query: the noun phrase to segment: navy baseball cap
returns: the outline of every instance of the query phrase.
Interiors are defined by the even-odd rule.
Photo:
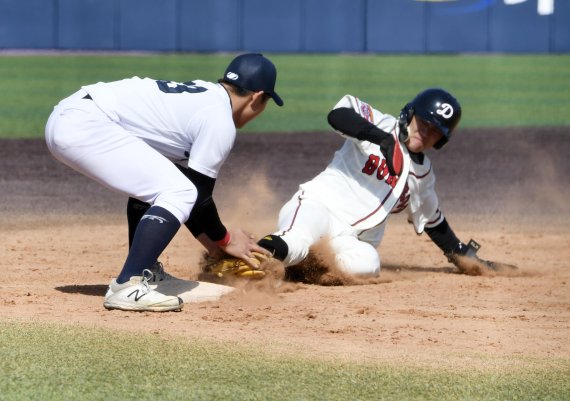
[[[260,53],[247,53],[236,57],[228,66],[221,81],[229,83],[241,88],[255,92],[262,91],[273,99],[278,106],[282,106],[284,104],[282,100],[274,90],[277,74],[274,64]]]

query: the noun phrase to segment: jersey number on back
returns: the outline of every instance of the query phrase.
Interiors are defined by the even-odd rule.
[[[182,83],[172,82],[174,81],[156,80],[157,84],[160,90],[165,93],[181,93],[185,92],[192,93],[199,93],[207,91],[207,89],[203,87],[195,85],[194,81],[190,81]]]

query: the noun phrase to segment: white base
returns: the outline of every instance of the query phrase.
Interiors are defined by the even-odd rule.
[[[228,286],[206,282],[176,279],[161,282],[156,285],[156,290],[166,295],[173,295],[178,296],[186,303],[195,303],[220,300],[219,299],[224,295],[232,292],[235,288]]]

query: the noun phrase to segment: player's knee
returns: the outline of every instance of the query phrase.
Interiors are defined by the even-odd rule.
[[[331,247],[335,253],[335,259],[338,266],[341,270],[349,274],[361,277],[374,277],[379,275],[381,262],[380,257],[376,249],[369,244],[358,240],[349,236],[348,238],[336,238],[331,241]]]
[[[59,153],[61,150],[66,149],[72,146],[74,140],[73,133],[75,132],[75,128],[67,119],[63,118],[58,110],[54,110],[47,123],[45,131],[46,133],[46,140],[50,151],[55,154]]]
[[[174,215],[180,222],[182,225],[188,219],[197,199],[197,188],[188,180],[189,185],[173,190],[161,192],[157,197],[153,204],[164,208]]]
[[[380,271],[380,259],[377,252],[371,253],[367,255],[363,255],[362,252],[344,252],[344,253],[336,255],[336,262],[340,269],[345,272],[360,277],[375,277],[379,275]]]

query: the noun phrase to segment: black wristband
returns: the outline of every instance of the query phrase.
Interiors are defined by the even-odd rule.
[[[272,253],[273,257],[281,261],[283,261],[287,257],[288,253],[288,246],[286,242],[279,236],[273,235],[268,235],[257,242],[258,245],[264,248]]]

